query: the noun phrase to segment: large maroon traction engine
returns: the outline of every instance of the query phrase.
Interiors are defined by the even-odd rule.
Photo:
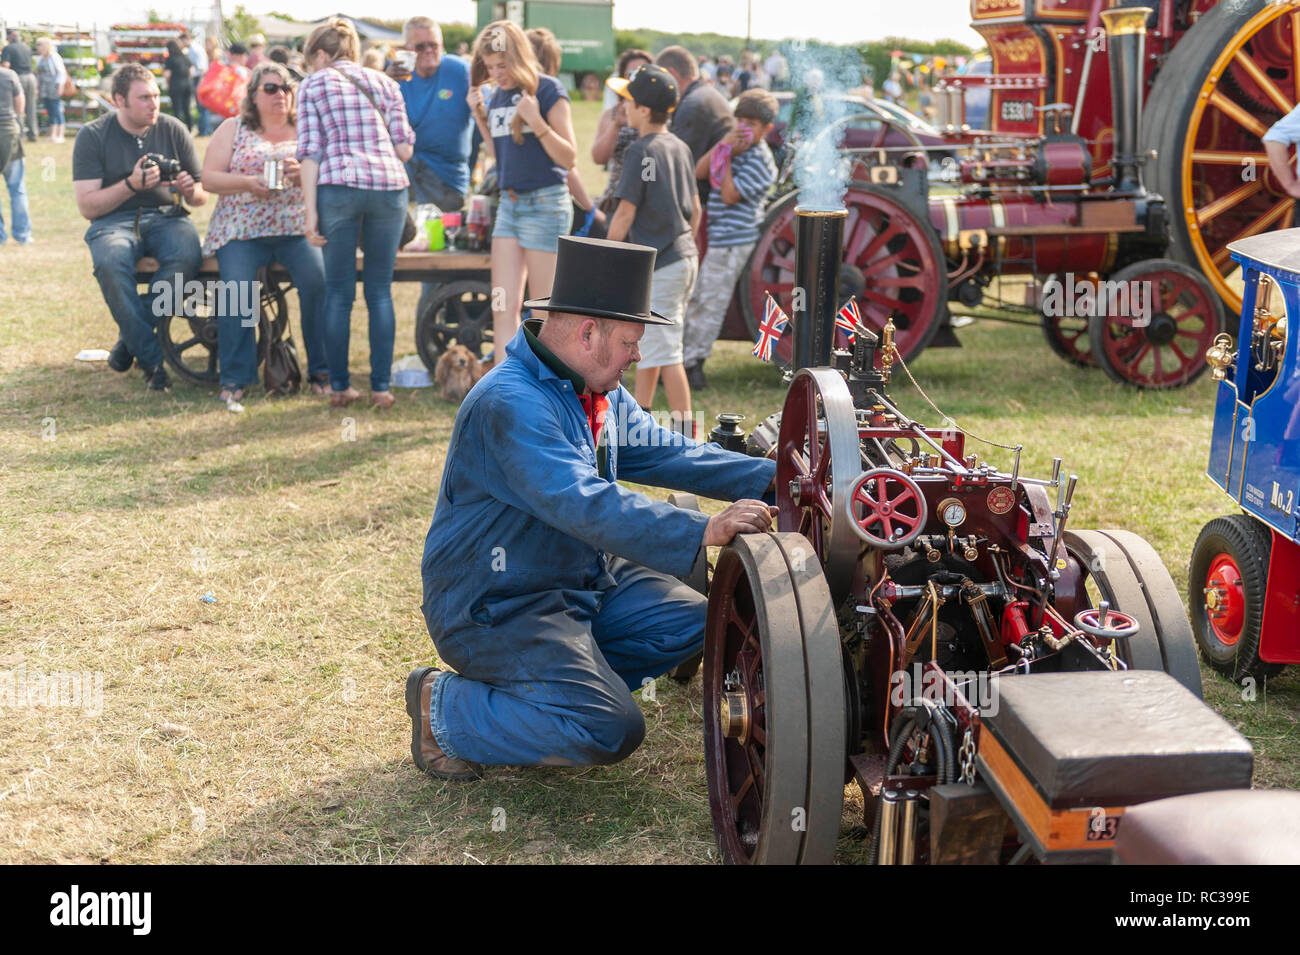
[[[732,863],[829,863],[839,842],[845,784],[855,778],[864,794],[869,859],[883,863],[1108,860],[1125,810],[1132,804],[1192,791],[1249,787],[1252,756],[1249,744],[1202,703],[1196,647],[1175,586],[1152,547],[1132,533],[1067,528],[1076,479],[1062,480],[1059,458],[1049,480],[1019,474],[1019,448],[993,447],[1010,460],[1009,472],[979,458],[974,437],[947,420],[944,428],[921,425],[890,400],[888,386],[901,361],[892,324],[879,337],[860,324],[851,351],[833,350],[836,284],[846,212],[799,210],[795,272],[808,307],[793,314],[793,372],[783,409],[751,432],[749,450],[777,459],[778,532],[739,536],[721,553],[711,578],[703,666],[706,766],[715,831],[723,858]]]

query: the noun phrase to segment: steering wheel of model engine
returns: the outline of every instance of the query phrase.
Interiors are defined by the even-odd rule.
[[[882,549],[899,549],[912,542],[924,529],[928,514],[927,502],[917,482],[907,474],[890,468],[876,468],[861,474],[853,484],[847,502],[849,522],[860,538],[871,546]]]
[[[1089,609],[1081,611],[1075,615],[1074,622],[1077,627],[1091,636],[1104,639],[1127,639],[1136,635],[1141,627],[1133,616],[1103,606],[1099,609]]]

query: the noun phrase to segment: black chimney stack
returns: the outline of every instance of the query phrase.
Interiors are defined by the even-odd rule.
[[[1113,114],[1113,147],[1112,166],[1115,191],[1136,192],[1142,190],[1137,152],[1144,82],[1144,57],[1147,20],[1154,10],[1141,6],[1127,6],[1101,11],[1100,15],[1106,28]]]
[[[796,212],[795,284],[792,310],[793,336],[792,370],[796,372],[804,367],[823,367],[829,365],[834,341],[834,326],[838,300],[837,278],[842,257],[843,230],[847,216],[847,209],[822,210],[799,207]]]

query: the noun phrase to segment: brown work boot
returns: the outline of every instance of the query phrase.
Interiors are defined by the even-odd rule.
[[[412,720],[412,732],[411,751],[414,762],[421,771],[436,778],[455,781],[473,780],[482,778],[481,768],[474,763],[446,756],[431,731],[429,713],[433,682],[440,670],[433,667],[418,667],[409,674],[406,686],[406,709]]]

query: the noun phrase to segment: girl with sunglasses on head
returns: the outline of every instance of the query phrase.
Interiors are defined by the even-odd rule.
[[[204,242],[204,254],[217,256],[223,281],[253,283],[259,269],[277,263],[286,269],[298,293],[309,383],[313,394],[326,394],[329,387],[323,324],[325,275],[322,251],[308,242],[299,162],[294,158],[297,142],[294,84],[285,66],[265,60],[251,71],[239,115],[223,121],[212,137],[206,153],[202,177],[205,188],[219,196]],[[241,411],[245,388],[257,383],[257,300],[241,290],[252,286],[236,285],[242,294],[225,296],[226,308],[218,313],[220,397],[230,411]],[[281,175],[267,180],[267,162],[277,162]]]
[[[493,298],[493,330],[497,361],[504,357],[505,347],[518,331],[525,281],[531,298],[549,297],[554,276],[559,236],[569,234],[573,212],[567,180],[577,158],[568,92],[556,78],[543,74],[530,41],[514,22],[497,20],[483,29],[475,43],[467,101],[496,165],[500,194],[491,247],[491,285],[504,289],[504,303]],[[490,80],[496,88],[486,102],[479,88]]]

